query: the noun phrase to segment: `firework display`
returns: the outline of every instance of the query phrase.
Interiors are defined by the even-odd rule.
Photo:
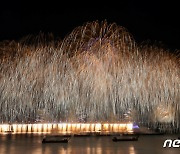
[[[77,28],[61,41],[49,41],[47,42],[39,37],[33,41],[26,39],[16,42],[0,42],[0,123],[33,123],[37,121],[52,122],[117,122],[129,120],[150,123],[154,125],[158,123],[171,123],[175,129],[179,128],[180,104],[180,75],[178,51],[177,54],[168,52],[167,50],[153,46],[140,46],[136,44],[133,38],[125,28],[112,24],[108,25],[107,22],[97,23],[99,22],[93,22]]]

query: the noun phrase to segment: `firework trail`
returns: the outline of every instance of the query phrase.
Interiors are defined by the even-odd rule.
[[[157,123],[171,123],[175,129],[179,129],[180,103],[180,80],[179,59],[178,54],[172,54],[164,49],[151,46],[137,46],[132,37],[125,28],[112,24],[108,25],[105,21],[101,23],[93,22],[77,28],[61,41],[47,41],[42,35],[33,40],[29,38],[24,39],[18,42],[0,42],[0,121],[3,123],[7,122],[12,123],[20,122],[24,123],[29,122],[34,122],[39,119],[49,122],[106,122],[115,122],[124,121],[126,113],[130,112],[132,121],[139,121],[153,124],[154,127]]]

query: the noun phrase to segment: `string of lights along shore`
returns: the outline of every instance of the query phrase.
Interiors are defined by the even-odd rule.
[[[131,34],[123,27],[116,25],[115,23],[109,24],[105,21],[101,22],[90,22],[76,28],[62,40],[53,40],[50,36],[46,36],[41,34],[35,38],[27,37],[19,41],[6,41],[0,42],[0,123],[15,124],[17,123],[24,124],[40,122],[51,123],[79,123],[113,123],[129,121],[147,123],[155,126],[158,124],[171,124],[175,130],[180,128],[180,67],[179,51],[175,52],[169,52],[169,50],[160,47],[147,45],[137,45]]]

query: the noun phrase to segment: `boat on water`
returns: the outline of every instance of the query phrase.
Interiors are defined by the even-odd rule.
[[[11,130],[7,130],[9,131],[3,131],[6,133],[13,133],[15,131]]]
[[[133,136],[135,135],[132,136],[126,135],[122,135],[120,136],[116,137],[118,136],[114,137],[113,137],[112,141],[116,142],[121,141],[138,141],[139,136]]]
[[[43,138],[42,143],[68,143],[70,139],[71,138],[66,137],[68,138],[62,138],[62,136],[47,136]]]

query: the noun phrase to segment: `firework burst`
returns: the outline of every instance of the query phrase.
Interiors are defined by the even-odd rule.
[[[153,123],[154,127],[158,123],[170,123],[174,125],[174,129],[179,128],[180,100],[179,57],[161,48],[136,45],[135,41],[125,28],[112,24],[108,25],[105,21],[101,23],[93,22],[77,28],[61,41],[57,42],[52,41],[46,44],[42,37],[33,43],[26,39],[18,42],[1,42],[0,47],[0,120],[2,123],[7,122],[13,123],[20,122],[34,122],[38,119],[48,122],[58,122],[62,121],[71,122],[117,122],[126,120],[124,115],[131,110],[131,121],[142,121],[146,123]]]

